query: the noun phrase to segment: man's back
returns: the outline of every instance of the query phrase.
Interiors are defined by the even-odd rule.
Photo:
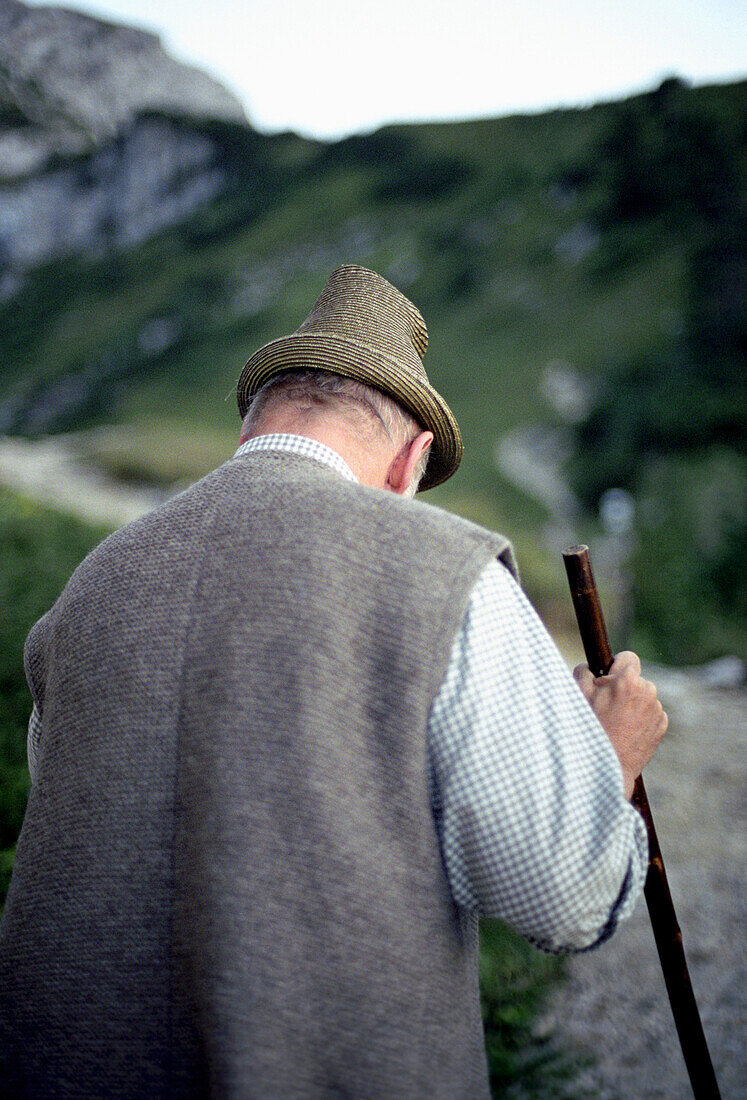
[[[438,513],[356,485],[307,460],[269,454],[234,460],[160,511],[111,538],[83,565],[58,605],[31,634],[27,660],[42,710],[43,743],[3,929],[4,1000],[0,1017],[11,1047],[22,1046],[26,1090],[55,1079],[57,1095],[142,1095],[214,1090],[219,1095],[474,1096],[487,1093],[475,969],[475,927],[451,903],[429,803],[426,724],[472,584],[503,541]]]

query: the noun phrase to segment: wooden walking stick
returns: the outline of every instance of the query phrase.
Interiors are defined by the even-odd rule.
[[[647,828],[650,859],[644,891],[665,982],[690,1082],[696,1100],[721,1100],[686,962],[681,934],[669,888],[663,861],[643,781],[640,775],[636,780],[632,801],[643,817]],[[614,661],[591,568],[588,547],[581,545],[564,550],[563,556],[585,654],[591,672],[598,677],[606,674]]]

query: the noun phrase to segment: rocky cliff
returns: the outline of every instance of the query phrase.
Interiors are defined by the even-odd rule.
[[[248,125],[240,101],[209,76],[168,57],[156,35],[54,7],[29,7],[18,0],[2,0],[0,7],[0,269],[4,269],[6,293],[17,283],[18,270],[76,250],[98,250],[130,244],[185,216],[217,193],[226,182],[218,143],[202,129],[205,119]]]
[[[30,7],[17,0],[2,0],[0,7],[0,173],[7,179],[42,168],[54,152],[76,153],[117,133],[145,109],[196,118],[217,118],[245,123],[246,119],[240,102],[216,81],[200,71],[177,62],[164,51],[157,36],[135,28],[113,24],[75,12],[50,6]]]

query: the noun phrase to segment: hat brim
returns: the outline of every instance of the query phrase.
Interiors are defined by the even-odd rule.
[[[252,398],[264,384],[277,374],[290,370],[322,370],[341,375],[378,388],[405,408],[434,437],[426,471],[420,485],[420,491],[433,487],[448,479],[456,470],[461,460],[463,448],[459,427],[448,405],[433,387],[397,362],[363,341],[334,334],[314,333],[296,333],[270,342],[255,353],[244,367],[237,383],[237,400],[240,416],[244,417]]]

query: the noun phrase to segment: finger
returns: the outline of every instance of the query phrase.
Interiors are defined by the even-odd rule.
[[[584,695],[588,697],[593,693],[595,679],[587,664],[580,664],[574,668],[573,673],[574,678]]]
[[[641,663],[637,654],[631,651],[623,651],[615,656],[610,671],[620,673],[629,669],[636,675],[640,675],[641,671]]]
[[[654,683],[641,677],[638,679],[638,688],[642,699],[647,702],[652,706],[662,707],[658,701],[657,696],[657,689]]]

